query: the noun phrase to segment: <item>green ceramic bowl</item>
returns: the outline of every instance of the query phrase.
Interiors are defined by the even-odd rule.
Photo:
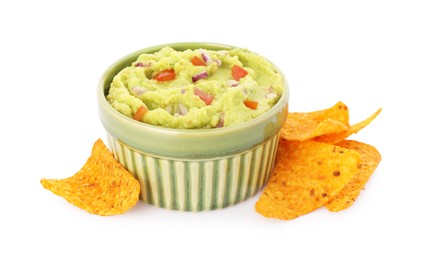
[[[170,209],[188,211],[202,211],[223,208],[240,202],[256,194],[266,182],[272,170],[276,154],[280,130],[287,117],[289,90],[285,79],[285,89],[278,103],[270,110],[264,114],[250,121],[232,126],[222,128],[189,130],[164,128],[139,122],[125,116],[111,107],[106,98],[113,77],[125,67],[130,66],[141,53],[153,53],[166,46],[181,50],[202,48],[212,50],[227,50],[235,48],[234,46],[210,43],[175,43],[160,45],[143,49],[132,53],[120,59],[111,65],[103,75],[98,85],[97,94],[100,120],[107,132],[108,146],[117,160],[139,180],[141,187],[140,199],[155,206]]]

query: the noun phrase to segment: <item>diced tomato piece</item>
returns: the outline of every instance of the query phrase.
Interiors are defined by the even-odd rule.
[[[153,75],[153,79],[157,80],[158,81],[169,81],[175,79],[176,75],[174,70],[172,69],[167,69],[159,72],[154,76]]]
[[[251,109],[254,110],[256,110],[258,106],[258,101],[249,100],[245,100],[244,102],[245,106],[246,106]]]
[[[235,65],[232,68],[232,75],[235,80],[239,80],[247,75],[249,73],[246,70],[239,66]]]
[[[137,110],[133,117],[133,119],[134,119],[138,121],[142,121],[143,117],[148,111],[148,110],[145,106],[141,105]]]
[[[195,87],[194,90],[194,94],[198,96],[206,105],[210,105],[212,102],[214,98],[214,96],[205,92],[199,88]]]
[[[192,61],[191,61],[194,66],[205,66],[206,64],[205,62],[196,56],[195,55],[192,59]]]

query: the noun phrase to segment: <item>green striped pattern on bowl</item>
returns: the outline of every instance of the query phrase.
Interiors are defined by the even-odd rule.
[[[130,147],[108,134],[108,145],[117,160],[139,180],[141,187],[140,199],[150,204],[163,208],[185,211],[202,211],[218,209],[236,204],[256,194],[267,181],[273,167],[279,138],[279,134],[250,150],[236,154],[214,159],[190,160],[158,157],[142,153]]]

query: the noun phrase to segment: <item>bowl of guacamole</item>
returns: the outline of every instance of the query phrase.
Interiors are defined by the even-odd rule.
[[[281,71],[266,58],[247,49],[223,44],[222,43],[171,43],[146,48],[124,56],[112,64],[101,77],[97,91],[98,106],[100,119],[107,133],[108,146],[117,160],[139,180],[141,185],[141,200],[158,207],[187,211],[199,211],[219,209],[236,204],[252,196],[260,190],[269,177],[275,159],[280,130],[287,117],[289,93],[287,81]]]

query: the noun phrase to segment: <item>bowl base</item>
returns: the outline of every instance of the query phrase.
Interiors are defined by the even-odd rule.
[[[119,162],[139,180],[141,188],[140,199],[155,206],[168,209],[184,211],[205,211],[219,209],[236,204],[253,196],[265,185],[273,168],[279,139],[279,133],[267,141],[247,151],[220,158],[212,159],[191,160],[160,157],[140,152],[126,145],[119,140],[108,134],[108,146],[115,158]]]

